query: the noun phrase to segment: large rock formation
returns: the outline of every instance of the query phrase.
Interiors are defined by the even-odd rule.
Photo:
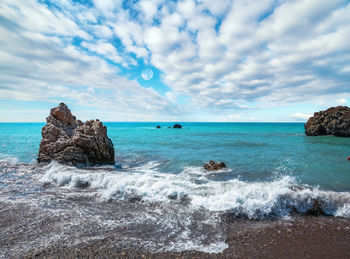
[[[83,123],[75,118],[65,103],[60,103],[58,107],[51,109],[50,114],[46,119],[47,123],[42,129],[42,138],[39,151],[38,162],[49,162],[53,160],[66,164],[81,165],[110,164],[115,164],[114,153],[114,149],[112,141],[108,138],[106,127],[98,120],[90,120]]]
[[[305,131],[306,135],[310,136],[327,135],[332,135],[342,137],[350,137],[350,108],[345,106],[338,106],[336,107],[331,107],[325,111],[315,112],[313,117],[309,118],[309,119],[305,125]]]

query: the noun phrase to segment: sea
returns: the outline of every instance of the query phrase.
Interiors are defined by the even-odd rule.
[[[226,219],[251,221],[292,220],[297,215],[305,215],[316,204],[330,217],[350,217],[350,161],[345,160],[350,154],[350,139],[331,136],[308,137],[304,134],[304,123],[200,123],[182,122],[183,129],[168,128],[174,125],[170,122],[106,122],[108,135],[114,143],[116,164],[87,167],[73,167],[52,162],[48,164],[36,164],[43,123],[0,123],[0,212],[9,219],[14,218],[13,222],[7,223],[0,230],[0,243],[6,244],[0,250],[0,257],[15,257],[36,249],[44,249],[57,243],[73,245],[112,238],[119,233],[114,244],[156,251],[174,251],[195,250],[218,254],[227,248],[224,226]],[[210,160],[223,161],[228,167],[218,171],[206,171],[202,165]]]

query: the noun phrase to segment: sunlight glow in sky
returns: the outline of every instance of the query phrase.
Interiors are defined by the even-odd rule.
[[[77,117],[82,119],[99,118],[104,121],[305,121],[313,112],[337,105],[350,105],[350,0],[217,0],[188,0],[180,1],[146,0],[0,0],[0,121],[44,121],[50,109],[62,101],[66,103]]]

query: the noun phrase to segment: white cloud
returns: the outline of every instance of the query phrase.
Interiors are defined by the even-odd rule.
[[[339,23],[340,17],[333,14],[347,16],[343,10],[350,7],[345,1],[323,1],[322,6],[316,1],[281,2],[277,7],[273,0],[266,0],[257,2],[235,1],[221,25],[218,34],[215,29],[216,21],[202,10],[204,5],[198,5],[193,1],[180,1],[173,13],[182,15],[182,23],[188,26],[183,29],[178,26],[165,26],[167,18],[161,19],[161,25],[146,30],[145,42],[152,54],[151,62],[164,72],[164,81],[176,92],[191,96],[196,103],[202,105],[234,107],[237,100],[255,101],[265,105],[280,105],[315,99],[331,92],[344,92],[349,91],[347,82],[349,75],[344,65],[350,61],[346,54],[350,52],[349,41],[350,33],[348,23]]]
[[[312,114],[296,113],[294,114],[289,115],[294,119],[298,120],[299,122],[299,120],[304,121],[308,120],[309,118],[313,116]]]
[[[90,55],[79,47],[73,45],[67,40],[56,35],[47,35],[41,32],[40,27],[38,32],[25,29],[12,22],[15,29],[0,25],[0,65],[1,69],[0,76],[0,99],[59,102],[63,100],[85,106],[92,106],[107,111],[105,119],[110,120],[128,120],[133,119],[132,114],[148,113],[144,118],[149,118],[163,116],[162,111],[167,110],[169,117],[175,112],[176,108],[167,98],[162,96],[152,88],[143,88],[134,80],[130,80],[122,76],[118,75],[119,69],[98,56]],[[113,45],[100,39],[94,43],[88,42],[82,42],[82,46],[113,61],[121,63],[125,62]],[[26,18],[30,22],[37,17],[31,16]]]
[[[121,8],[122,2],[122,0],[93,0],[93,2],[95,6],[104,16],[109,17],[109,18],[114,16],[114,11],[119,8]]]
[[[120,56],[120,55],[116,49],[113,45],[107,42],[101,40],[95,43],[87,42],[82,42],[81,46],[82,46],[88,49],[93,52],[94,52],[103,56],[107,59],[114,61],[115,63],[119,63],[126,67],[128,65],[127,64],[124,58]]]
[[[27,0],[25,5],[23,1],[15,0],[5,0],[0,2],[0,15],[11,21],[16,23],[22,27],[28,32],[33,32],[49,34],[56,34],[62,36],[77,36],[81,37],[85,39],[90,39],[91,37],[87,32],[83,30],[71,19],[67,17],[62,13],[49,10],[49,9],[33,0]]]
[[[336,100],[337,103],[341,105],[345,104],[347,101],[345,98],[341,98],[341,99]]]
[[[158,6],[158,1],[143,0],[138,3],[143,13],[144,19],[143,21],[147,23],[152,23],[153,19],[157,12]]]
[[[112,37],[113,36],[113,32],[112,31],[108,26],[100,25],[93,25],[94,34],[99,37],[102,38],[107,38],[107,39]]]
[[[173,1],[151,0],[132,1],[110,0],[103,1],[93,0],[93,6],[70,1],[54,1],[55,5],[49,6],[34,0],[2,0],[0,4],[0,14],[2,18],[0,25],[0,64],[3,68],[0,73],[1,85],[1,95],[10,98],[37,98],[41,88],[56,96],[49,86],[55,88],[62,96],[69,85],[74,95],[64,96],[81,100],[100,96],[109,105],[113,104],[112,98],[117,98],[118,105],[125,110],[139,114],[131,105],[139,108],[142,104],[154,114],[161,113],[161,109],[173,111],[180,111],[176,104],[180,95],[186,95],[191,102],[188,106],[199,110],[227,115],[238,109],[274,107],[306,102],[322,105],[335,100],[339,104],[344,104],[349,95],[350,65],[350,2],[345,0],[296,1],[282,0],[278,1],[270,0],[253,1],[239,0],[232,1],[188,0]],[[144,89],[137,83],[118,74],[123,68],[132,70],[139,62],[154,67],[161,71],[160,78],[170,89],[163,97],[150,88]],[[22,86],[31,87],[32,94],[26,94],[20,91]],[[82,85],[95,92],[87,91],[85,95],[79,95]],[[288,115],[295,119],[303,119],[301,112]],[[111,65],[110,60],[118,65]]]

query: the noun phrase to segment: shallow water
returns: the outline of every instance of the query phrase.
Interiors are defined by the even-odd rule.
[[[228,214],[234,217],[254,219],[289,218],[295,213],[307,213],[317,199],[324,212],[332,216],[350,217],[350,163],[345,159],[350,153],[350,138],[324,137],[305,137],[303,124],[293,123],[182,123],[184,129],[167,129],[172,123],[106,123],[109,136],[115,145],[117,165],[86,168],[78,168],[60,165],[54,162],[47,165],[37,165],[35,161],[37,155],[42,123],[0,123],[0,200],[2,212],[23,208],[23,220],[0,230],[2,238],[6,240],[25,223],[29,227],[23,232],[31,236],[31,241],[22,243],[18,241],[4,252],[3,257],[17,255],[36,247],[43,247],[59,241],[80,242],[105,238],[115,232],[124,233],[119,243],[134,243],[153,251],[194,249],[209,252],[219,252],[226,248],[222,217]],[[203,163],[211,159],[224,161],[229,168],[216,172],[209,172],[202,169]],[[156,129],[155,125],[161,125],[163,129]]]

